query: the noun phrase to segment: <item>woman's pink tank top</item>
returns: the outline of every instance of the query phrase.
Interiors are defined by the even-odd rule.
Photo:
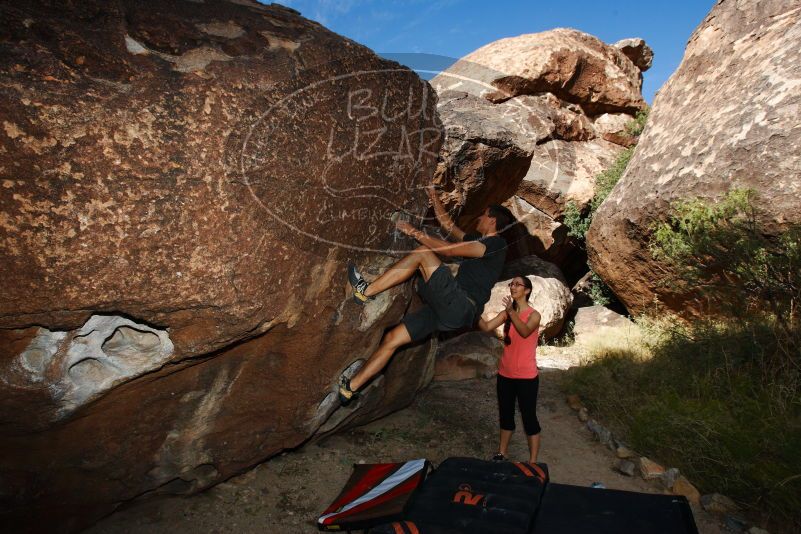
[[[499,364],[499,374],[507,378],[522,379],[534,379],[538,374],[536,359],[536,351],[538,340],[538,331],[532,332],[529,336],[525,338],[520,335],[513,323],[508,331],[512,342],[508,345],[504,345],[504,350],[503,355]],[[523,322],[527,322],[530,315],[534,310],[530,307],[519,315]]]

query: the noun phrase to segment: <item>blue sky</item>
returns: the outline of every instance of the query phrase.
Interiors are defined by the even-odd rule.
[[[594,35],[610,44],[626,37],[642,37],[654,50],[655,55],[653,67],[644,73],[643,93],[646,100],[652,102],[654,94],[679,65],[688,38],[712,7],[714,0],[658,0],[650,2],[641,0],[581,0],[559,1],[530,0],[526,1],[426,0],[285,0],[277,2],[298,10],[306,17],[317,21],[334,31],[404,63],[392,53],[425,53],[458,58],[488,43],[501,38],[542,31],[558,27],[572,27]]]

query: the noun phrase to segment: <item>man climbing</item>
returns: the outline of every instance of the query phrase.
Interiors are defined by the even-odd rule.
[[[437,331],[455,330],[474,325],[480,316],[484,305],[489,299],[492,288],[499,278],[506,256],[506,241],[497,234],[514,220],[508,209],[500,206],[489,206],[477,220],[477,232],[467,234],[456,226],[445,210],[434,189],[430,186],[428,190],[439,224],[458,242],[454,243],[431,236],[404,221],[397,222],[396,228],[420,242],[420,246],[391,267],[369,284],[353,265],[349,266],[349,281],[353,287],[355,300],[360,303],[370,300],[379,293],[410,279],[418,270],[421,276],[416,289],[425,304],[420,309],[406,315],[401,322],[386,333],[379,346],[356,375],[349,379],[343,376],[339,388],[339,398],[342,405],[347,405],[361,387],[384,368],[397,348],[408,343],[421,340]],[[453,276],[447,266],[443,264],[438,255],[445,257],[463,256],[457,276]]]

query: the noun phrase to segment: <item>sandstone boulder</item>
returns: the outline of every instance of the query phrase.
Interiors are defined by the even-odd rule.
[[[624,135],[625,126],[644,105],[639,90],[640,71],[618,48],[604,44],[594,37],[572,30],[560,29],[494,42],[470,54],[431,80],[440,97],[438,109],[446,128],[446,136],[436,174],[442,200],[459,225],[468,230],[473,229],[475,219],[488,204],[505,202],[522,224],[510,228],[505,236],[510,243],[509,260],[536,254],[560,266],[572,283],[585,273],[586,254],[567,234],[561,220],[566,203],[573,201],[583,210],[595,194],[595,176],[606,169],[631,140]],[[509,94],[499,95],[499,87],[514,87]]]
[[[585,344],[594,339],[601,338],[611,334],[617,336],[635,335],[636,325],[629,319],[603,306],[596,305],[578,308],[574,320],[573,332],[576,344]]]
[[[607,112],[634,113],[645,106],[640,91],[640,70],[616,47],[607,45],[595,37],[576,30],[562,28],[544,32],[503,39],[491,43],[465,56],[446,71],[447,76],[439,75],[431,81],[438,93],[448,89],[464,91],[498,102],[520,95],[548,92],[567,102],[579,104],[587,114],[595,115]]]
[[[490,319],[499,313],[504,309],[503,299],[510,294],[508,284],[514,276],[525,276],[531,280],[533,287],[529,302],[541,315],[541,321],[539,334],[542,339],[549,339],[555,336],[560,331],[572,300],[572,294],[567,286],[561,273],[556,266],[535,256],[530,256],[507,264],[501,276],[501,280],[492,289],[490,300],[485,305],[482,316],[486,319]],[[502,326],[496,330],[496,335],[502,340]]]
[[[653,51],[642,38],[627,38],[617,42],[612,45],[617,48],[636,65],[639,70],[644,72],[652,66],[653,58]]]
[[[449,339],[439,344],[434,375],[434,381],[450,381],[493,377],[497,372],[498,363],[503,353],[503,342],[493,335],[478,331],[473,331]]]
[[[488,205],[501,203],[514,193],[530,164],[532,152],[537,143],[553,134],[554,124],[547,110],[534,101],[514,99],[499,105],[494,105],[485,100],[463,92],[446,92],[440,95],[438,111],[445,128],[446,138],[442,148],[434,181],[442,190],[442,201],[461,227],[468,229]]]
[[[535,151],[529,168],[515,194],[553,218],[561,218],[567,203],[572,201],[581,210],[585,209],[595,194],[595,177],[611,166],[623,148],[600,138],[584,142],[570,142],[555,140],[539,145]]]
[[[639,313],[658,299],[669,308],[686,314],[704,309],[704,304],[660,285],[664,271],[651,257],[647,244],[653,222],[666,219],[669,205],[679,199],[696,198],[716,200],[733,188],[750,188],[757,192],[762,213],[760,223],[772,233],[801,220],[801,138],[795,134],[801,101],[801,15],[796,2],[747,0],[740,2],[719,2],[691,36],[682,63],[656,97],[647,125],[624,176],[596,213],[587,237],[589,260],[593,270],[604,279],[630,312]]]
[[[4,286],[0,304],[0,463],[2,523],[12,530],[33,517],[64,530],[75,530],[127,500],[148,493],[188,493],[210,486],[285,449],[299,446],[320,429],[365,420],[408,403],[434,372],[430,344],[413,346],[374,383],[360,405],[337,412],[332,388],[341,372],[371,352],[386,327],[398,321],[410,300],[409,288],[397,288],[361,309],[349,298],[344,267],[350,258],[374,273],[412,244],[392,236],[390,215],[398,210],[422,217],[428,200],[421,188],[431,179],[442,139],[433,90],[417,76],[281,6],[242,0],[198,3],[125,0],[111,3],[91,0],[77,3],[33,2],[0,4],[0,249]]]

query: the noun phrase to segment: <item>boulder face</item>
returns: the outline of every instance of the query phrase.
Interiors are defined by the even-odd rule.
[[[640,69],[618,48],[607,45],[595,37],[573,29],[561,28],[544,32],[503,39],[490,43],[469,54],[447,70],[449,78],[434,77],[432,84],[438,92],[445,90],[461,90],[498,102],[520,95],[548,92],[567,102],[579,104],[587,114],[594,115],[609,112],[635,113],[646,106],[640,92]]]
[[[541,314],[539,333],[541,339],[546,340],[556,336],[562,328],[564,320],[572,304],[572,295],[560,270],[554,265],[535,256],[530,256],[508,263],[501,275],[501,279],[492,289],[490,299],[485,305],[482,315],[485,320],[493,318],[504,309],[503,299],[510,294],[508,284],[516,276],[526,276],[532,283],[533,288],[529,300],[530,305]],[[496,329],[495,333],[498,338],[503,339],[503,325]]]
[[[454,381],[481,378],[491,378],[497,374],[498,363],[503,353],[503,342],[491,334],[478,331],[468,332],[447,340],[439,345],[436,361],[434,377],[434,381]]]
[[[628,38],[617,42],[613,45],[617,48],[637,66],[643,72],[647,70],[652,66],[653,58],[653,51],[642,38]]]
[[[443,189],[442,200],[447,209],[454,211],[460,207],[457,224],[468,229],[488,205],[501,203],[515,192],[530,164],[532,152],[538,141],[551,135],[555,126],[548,115],[529,103],[512,100],[496,106],[484,99],[462,92],[446,92],[440,95],[438,111],[445,128],[446,136],[433,182]]]
[[[571,283],[587,269],[561,222],[567,202],[574,202],[580,210],[586,209],[595,192],[595,177],[609,166],[623,149],[626,140],[619,134],[645,104],[640,93],[640,70],[619,48],[605,44],[594,37],[574,30],[558,29],[552,31],[500,40],[469,54],[430,81],[440,96],[438,110],[445,126],[446,137],[439,160],[435,181],[440,187],[443,202],[461,227],[471,229],[476,218],[488,204],[507,202],[523,224],[509,230],[510,259],[537,253],[570,272]]]
[[[801,103],[801,15],[797,2],[745,0],[740,2],[719,1],[690,38],[682,63],[656,97],[647,126],[624,176],[596,213],[587,237],[589,261],[594,271],[605,280],[631,313],[642,312],[657,299],[669,308],[682,312],[700,311],[702,305],[659,285],[663,271],[651,256],[647,245],[653,222],[666,219],[670,204],[679,199],[697,198],[717,200],[733,188],[755,189],[762,212],[761,221],[768,232],[778,232],[788,223],[801,223],[801,153],[799,136],[795,134]]]
[[[130,2],[87,1],[74,5],[38,1],[0,5],[0,249],[4,286],[0,306],[0,500],[4,523],[44,517],[64,530],[74,530],[126,500],[147,493],[186,493],[201,489],[310,438],[317,430],[363,421],[409,402],[433,375],[433,353],[427,343],[410,348],[373,384],[361,404],[338,411],[332,387],[344,370],[371,353],[386,327],[398,322],[410,299],[409,288],[395,288],[362,308],[351,302],[344,269],[350,258],[374,274],[413,244],[394,236],[390,217],[396,210],[422,217],[427,203],[422,187],[430,181],[443,138],[433,90],[414,74],[284,7],[240,0],[200,3]]]

